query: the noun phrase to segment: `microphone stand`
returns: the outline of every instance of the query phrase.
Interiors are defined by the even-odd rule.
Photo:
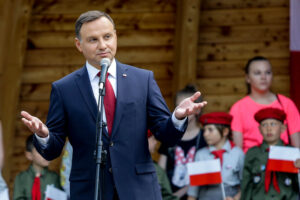
[[[103,122],[103,113],[105,90],[105,80],[104,83],[100,83],[101,77],[99,77],[99,78],[99,90],[98,105],[98,109],[96,123],[96,147],[94,153],[95,158],[96,162],[96,171],[95,196],[94,200],[102,200],[102,195],[103,189],[104,183],[103,185],[104,179],[104,174],[101,170],[101,167],[103,167],[103,170],[106,163],[107,152],[103,147],[102,135],[103,129],[103,128],[107,127],[105,122]],[[101,178],[101,185],[99,188],[99,182]],[[100,172],[101,172],[101,176],[100,177]]]

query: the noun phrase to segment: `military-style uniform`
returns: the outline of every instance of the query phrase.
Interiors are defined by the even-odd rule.
[[[240,184],[242,176],[242,172],[244,160],[244,153],[240,148],[236,146],[232,147],[228,139],[222,148],[225,150],[223,157],[223,162],[221,172],[222,176],[222,180],[224,184],[225,194],[228,197],[233,197],[239,192],[240,188]],[[196,198],[200,200],[223,200],[222,192],[220,183],[215,185],[195,186],[190,186],[188,190],[188,195]],[[195,158],[195,161],[199,161],[210,160],[214,159],[214,154],[213,156],[212,152],[217,149],[213,146],[208,146],[210,147],[205,147],[197,151]]]
[[[268,158],[268,150],[269,146],[265,141],[259,146],[257,146],[250,149],[248,151],[245,158],[242,183],[242,195],[241,200],[296,200],[299,192],[297,174],[290,173],[276,172],[276,176],[279,188],[281,189],[279,194],[274,187],[272,179],[271,180],[268,193],[265,192],[265,178],[266,166]],[[284,146],[284,143],[280,140],[276,146]]]

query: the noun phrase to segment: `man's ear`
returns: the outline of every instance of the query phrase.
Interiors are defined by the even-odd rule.
[[[82,52],[81,43],[80,41],[76,36],[75,41],[75,45],[77,48],[79,52]]]
[[[25,151],[25,156],[28,160],[32,161],[33,159],[32,153],[28,151]]]

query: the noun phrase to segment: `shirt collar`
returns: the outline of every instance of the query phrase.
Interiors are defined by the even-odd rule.
[[[90,80],[91,81],[97,76],[98,72],[99,72],[101,71],[90,64],[89,64],[87,60],[86,62],[86,66]],[[114,58],[109,68],[108,67],[108,71],[109,75],[113,77],[114,78],[116,78],[116,62]]]
[[[227,151],[225,152],[229,152],[231,149],[231,145],[228,139],[227,139],[222,148],[223,149]],[[217,149],[213,146],[208,146],[210,152],[214,151]]]
[[[264,139],[262,143],[260,146],[263,150],[266,150],[270,147],[267,143],[266,141],[265,143]],[[279,140],[275,146],[284,146],[284,144],[282,140]]]
[[[36,173],[34,168],[32,164],[29,166],[29,171],[35,178],[35,175]],[[48,168],[49,167],[44,167],[41,172],[40,176],[46,175],[44,174],[47,173],[48,169]]]

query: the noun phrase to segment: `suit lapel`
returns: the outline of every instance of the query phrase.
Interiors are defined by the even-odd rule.
[[[75,79],[76,81],[76,83],[79,88],[81,94],[84,100],[84,101],[92,115],[94,119],[95,120],[96,120],[97,112],[97,104],[94,96],[93,93],[87,70],[85,66],[79,71],[77,78]]]
[[[115,135],[119,125],[119,123],[122,117],[124,105],[122,104],[124,101],[124,97],[127,95],[123,94],[126,92],[126,87],[127,89],[129,88],[128,83],[129,78],[127,72],[128,68],[127,66],[122,64],[117,61],[116,60],[117,66],[117,95],[116,108],[115,113],[113,126],[111,138],[112,137]]]

